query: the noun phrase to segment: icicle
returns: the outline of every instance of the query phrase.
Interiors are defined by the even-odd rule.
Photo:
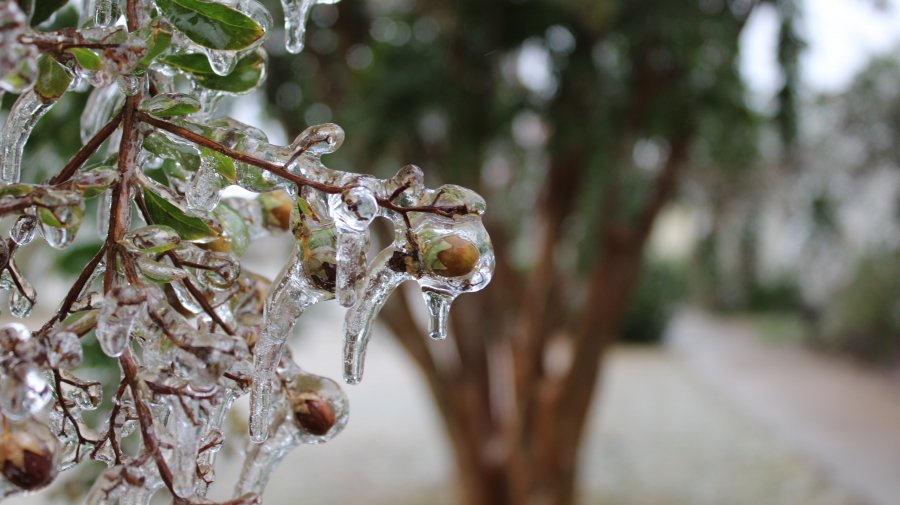
[[[122,355],[128,343],[134,322],[146,302],[146,296],[143,290],[137,287],[129,285],[122,285],[112,288],[107,294],[97,321],[96,336],[104,353],[111,357],[118,357]]]
[[[230,74],[234,69],[238,60],[236,51],[229,51],[204,48],[211,67],[216,74],[223,76]]]
[[[183,400],[177,396],[170,396],[167,398],[171,414],[168,420],[168,427],[174,438],[174,446],[169,464],[172,471],[173,480],[172,484],[174,494],[179,497],[184,498],[193,494],[200,434],[200,430],[203,425],[198,418],[203,409],[191,407],[199,407],[199,402],[195,400]]]
[[[304,47],[304,39],[306,28],[306,23],[310,12],[313,6],[318,3],[336,3],[333,1],[301,0],[282,0],[282,4],[284,12],[286,39],[286,48],[288,52],[296,54],[302,51]]]
[[[288,383],[290,398],[281,397],[279,406],[268,428],[272,434],[263,444],[248,444],[247,452],[238,482],[235,488],[235,497],[250,493],[262,493],[273,470],[285,455],[300,444],[320,444],[328,441],[341,432],[349,419],[349,410],[347,398],[339,386],[333,381],[327,378],[302,372],[290,359],[284,359],[300,374]]]
[[[105,240],[109,232],[109,223],[111,208],[111,191],[106,190],[101,193],[100,194],[97,205],[97,220],[98,224],[97,233],[99,238]]]
[[[346,190],[339,195],[329,195],[329,205],[335,224],[339,231],[337,247],[336,296],[340,305],[344,307],[351,307],[356,303],[360,284],[365,276],[366,230],[378,211],[378,205],[374,193],[366,188],[358,186]]]
[[[343,331],[344,339],[344,378],[347,383],[353,385],[358,384],[362,378],[366,348],[371,335],[371,324],[392,292],[404,281],[414,278],[406,272],[397,272],[390,267],[390,262],[396,250],[392,248],[387,248],[378,255],[369,270],[366,280],[366,287],[362,297],[346,314]]]
[[[422,292],[430,315],[428,332],[431,338],[437,340],[443,340],[447,337],[448,329],[448,320],[450,307],[455,297],[449,294],[436,291],[424,288]]]
[[[31,90],[21,94],[11,109],[0,135],[0,182],[13,183],[18,183],[20,179],[20,169],[22,154],[25,144],[35,124],[57,102],[53,101],[44,101],[35,91]]]
[[[306,308],[326,297],[310,286],[304,277],[302,264],[296,251],[286,267],[282,270],[279,281],[273,285],[266,304],[266,322],[254,349],[254,376],[251,391],[250,435],[252,442],[261,443],[267,439],[268,432],[270,397],[274,386],[272,382],[275,368],[280,361],[284,342],[290,333],[295,323]]]
[[[98,26],[110,26],[114,24],[116,20],[113,15],[114,13],[114,8],[113,3],[117,0],[93,0],[94,8],[94,24]]]

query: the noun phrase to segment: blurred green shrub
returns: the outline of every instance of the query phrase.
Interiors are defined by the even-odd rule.
[[[818,329],[813,336],[813,342],[825,348],[848,352],[867,360],[885,364],[896,362],[900,356],[900,253],[891,253],[867,257],[860,264],[853,279],[842,292],[837,294],[825,308]]]
[[[686,293],[686,277],[684,268],[678,264],[667,262],[651,262],[646,265],[630,301],[620,332],[619,337],[622,342],[641,344],[649,344],[658,343],[662,338],[675,309]]]
[[[785,276],[771,280],[764,280],[755,279],[746,286],[744,309],[755,312],[774,312],[797,311],[803,307],[801,290],[796,280]]]

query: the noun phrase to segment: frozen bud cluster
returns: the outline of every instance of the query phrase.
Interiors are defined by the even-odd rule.
[[[0,217],[13,218],[8,239],[0,240],[0,289],[9,292],[9,312],[17,318],[30,315],[38,295],[15,263],[21,248],[39,237],[55,250],[72,246],[85,218],[85,201],[96,198],[98,228],[103,244],[72,285],[53,317],[37,331],[15,323],[0,328],[0,498],[36,491],[85,459],[107,464],[85,497],[88,504],[147,504],[164,487],[182,503],[210,505],[207,493],[215,481],[215,459],[225,440],[222,424],[237,398],[250,394],[249,442],[231,505],[258,504],[271,471],[293,447],[326,442],[341,432],[350,418],[347,399],[337,382],[302,371],[285,344],[300,316],[312,305],[333,299],[348,309],[343,329],[345,382],[359,383],[372,322],[391,293],[405,280],[420,284],[430,315],[430,336],[445,339],[450,305],[458,295],[486,287],[495,265],[490,240],[481,221],[486,205],[479,195],[455,185],[427,189],[421,169],[409,164],[388,180],[329,169],[322,159],[340,148],[346,136],[338,124],[310,126],[288,146],[272,145],[263,131],[216,113],[221,98],[252,93],[264,81],[268,63],[263,44],[272,31],[271,14],[257,1],[99,0],[69,3],[79,16],[77,24],[54,31],[41,28],[45,20],[11,0],[0,0],[0,90],[19,94],[0,132]],[[79,130],[84,147],[48,180],[21,182],[22,151],[35,125],[69,91],[89,91]],[[273,234],[289,235],[297,244],[272,281],[241,268],[241,258],[253,241]],[[81,377],[82,339],[93,339],[121,372],[118,383],[102,384]],[[333,0],[283,0],[287,51],[302,51],[306,18],[314,5]],[[370,227],[376,218],[388,219],[394,226],[394,241],[369,261]],[[257,195],[252,198],[222,198],[222,189],[236,185]],[[137,431],[142,442],[135,455],[122,450],[122,440]],[[113,406],[99,417],[83,415],[101,406],[104,386]]]

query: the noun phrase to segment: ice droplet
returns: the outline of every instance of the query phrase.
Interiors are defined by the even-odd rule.
[[[76,233],[72,229],[54,227],[41,223],[41,232],[44,238],[51,247],[60,250],[69,247],[75,239]]]
[[[22,154],[25,144],[35,124],[57,102],[53,101],[44,101],[35,91],[31,90],[21,94],[12,107],[0,134],[0,182],[18,183],[20,179],[20,169]]]
[[[129,285],[120,285],[111,289],[104,298],[103,305],[97,321],[96,336],[104,353],[111,357],[118,357],[122,355],[128,343],[134,322],[146,302],[146,295],[142,289]]]
[[[33,364],[24,362],[14,366],[5,373],[0,381],[0,406],[4,414],[13,419],[22,419],[38,412],[52,399],[52,389],[41,373],[39,368]]]
[[[237,51],[228,51],[204,48],[211,67],[215,73],[221,76],[225,76],[231,73],[234,69],[237,62]]]
[[[37,220],[34,216],[25,214],[18,218],[10,230],[10,238],[20,246],[30,243],[34,238],[36,231]]]

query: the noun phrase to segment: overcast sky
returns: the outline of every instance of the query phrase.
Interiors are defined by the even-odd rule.
[[[801,60],[801,71],[806,88],[814,92],[838,92],[847,88],[856,73],[863,69],[873,56],[895,52],[900,44],[900,0],[888,0],[886,10],[873,7],[875,0],[799,0],[802,10],[801,31],[809,45]],[[756,9],[749,20],[742,35],[742,56],[740,68],[753,94],[752,102],[762,107],[782,85],[783,79],[777,67],[776,56],[778,29],[777,14],[773,6],[765,5]]]

